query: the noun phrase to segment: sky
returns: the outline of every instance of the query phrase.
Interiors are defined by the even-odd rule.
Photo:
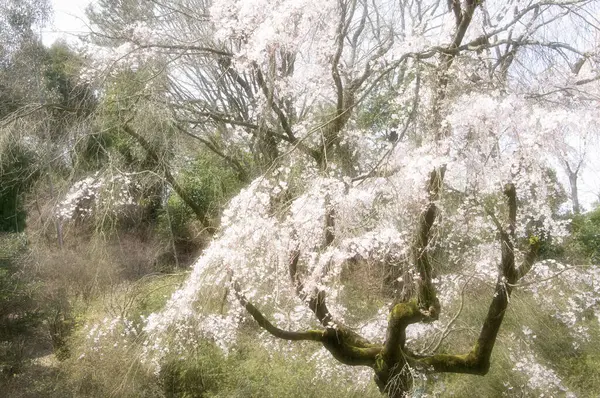
[[[50,45],[58,39],[64,39],[69,42],[77,40],[76,35],[90,31],[88,30],[84,10],[93,1],[87,0],[51,0],[53,8],[53,23],[42,30],[43,41],[45,45]]]
[[[45,45],[51,45],[56,39],[63,39],[69,42],[77,43],[77,35],[83,33],[89,32],[86,21],[84,9],[94,0],[51,0],[53,7],[54,15],[52,24],[42,31],[43,41]],[[580,201],[585,210],[591,209],[595,203],[600,201],[600,141],[587,150],[587,160],[580,175],[579,186],[579,190]],[[558,177],[569,193],[568,178],[564,171],[558,168]]]

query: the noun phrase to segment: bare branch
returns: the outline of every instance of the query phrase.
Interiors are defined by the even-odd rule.
[[[160,158],[157,152],[147,140],[143,136],[138,133],[126,121],[122,127],[124,132],[136,140],[144,150],[145,150],[155,163],[155,165],[162,169],[165,179],[178,195],[194,212],[199,221],[201,221],[204,227],[210,231],[214,232],[214,228],[210,224],[205,211],[203,211],[200,207],[191,197],[182,186],[178,183],[168,167]]]

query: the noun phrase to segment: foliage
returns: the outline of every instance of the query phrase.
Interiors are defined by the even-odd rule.
[[[25,278],[19,265],[26,248],[26,237],[21,234],[0,234],[0,241],[0,359],[0,378],[8,378],[20,371],[27,359],[29,348],[26,347],[26,343],[41,320],[40,314],[35,295],[35,285]]]
[[[597,208],[587,213],[575,217],[573,221],[573,232],[575,244],[579,247],[583,255],[593,264],[600,264],[600,207]]]
[[[81,72],[84,67],[83,54],[78,54],[65,43],[54,43],[46,52],[44,71],[45,95],[45,101],[52,104],[48,118],[56,135],[61,135],[68,131],[70,125],[80,122],[91,115],[97,105],[92,86],[81,79]]]
[[[156,170],[158,165],[149,162],[149,157],[144,148],[140,148],[135,138],[127,134],[122,128],[126,121],[130,121],[135,118],[136,114],[143,113],[136,121],[141,127],[149,130],[144,132],[144,136],[148,137],[155,150],[162,154],[170,148],[163,147],[169,143],[164,137],[169,135],[169,127],[160,113],[160,109],[143,107],[145,96],[150,96],[152,91],[147,84],[153,73],[152,68],[148,67],[135,71],[122,71],[108,81],[105,87],[106,91],[101,100],[98,111],[95,115],[97,125],[91,135],[84,140],[81,145],[81,162],[91,162],[89,166],[99,168],[108,160],[117,161],[129,170],[136,170],[145,169]]]
[[[27,146],[12,137],[8,137],[6,142],[0,146],[0,231],[5,232],[20,232],[24,231],[26,222],[26,214],[24,206],[24,202],[25,196],[33,184],[39,176],[37,157],[34,151]]]
[[[217,219],[225,205],[240,188],[241,183],[233,171],[225,166],[222,161],[209,153],[202,153],[184,167],[178,177],[182,186],[205,215],[211,219]],[[159,216],[159,227],[164,235],[174,235],[175,239],[183,243],[191,241],[190,221],[195,217],[192,211],[175,193],[170,193],[166,203]]]

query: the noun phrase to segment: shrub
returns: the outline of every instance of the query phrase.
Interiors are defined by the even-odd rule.
[[[27,214],[25,210],[23,198],[39,175],[35,162],[36,157],[35,153],[19,142],[14,137],[9,137],[7,142],[4,146],[0,146],[0,232],[22,232],[25,227]]]
[[[186,167],[179,176],[179,180],[182,187],[202,210],[209,222],[214,225],[223,207],[236,192],[241,188],[242,184],[234,172],[217,157],[209,153],[200,153],[191,163],[190,167]],[[193,258],[202,242],[198,242],[197,236],[202,236],[202,227],[198,222],[194,213],[174,191],[168,191],[166,202],[158,216],[158,232],[160,236],[171,244],[168,249],[171,254],[167,259],[175,257],[187,259]]]
[[[28,358],[29,348],[26,343],[40,324],[40,312],[34,296],[35,286],[25,278],[19,266],[19,261],[26,249],[26,241],[23,234],[2,234],[0,238],[0,376],[5,377],[19,372]]]
[[[592,263],[596,264],[600,263],[600,206],[594,210],[582,215],[575,217],[573,221],[573,232],[574,240],[578,247],[582,252]]]

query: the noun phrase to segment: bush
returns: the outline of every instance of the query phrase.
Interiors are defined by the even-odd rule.
[[[217,219],[226,203],[239,191],[243,185],[234,172],[220,159],[209,153],[202,153],[192,161],[190,167],[186,167],[179,176],[179,180],[182,187],[199,207],[212,225],[217,224]],[[158,234],[173,244],[168,248],[170,255],[165,257],[169,259],[175,257],[187,259],[195,257],[197,250],[202,242],[198,242],[196,236],[202,236],[201,226],[192,210],[175,192],[170,191],[165,204],[159,213],[158,220]]]
[[[36,158],[34,152],[30,150],[19,142],[14,137],[9,137],[7,143],[4,147],[0,147],[0,232],[22,232],[25,227],[27,215],[24,206],[23,198],[39,175],[35,162]]]
[[[112,396],[119,397],[164,397],[160,381],[149,366],[141,360],[144,348],[141,329],[143,317],[163,307],[170,294],[179,284],[184,276],[182,275],[147,277],[134,282],[124,281],[110,289],[104,289],[107,294],[92,301],[79,316],[80,320],[68,341],[71,353],[70,357],[61,364],[63,378],[59,387],[65,396],[92,398]]]
[[[186,359],[181,359],[174,357],[168,359],[161,369],[160,378],[160,382],[166,398],[188,398],[213,396],[228,383],[228,378],[225,359],[218,348],[208,343],[204,342],[200,347],[195,350],[193,355]]]
[[[5,234],[0,236],[0,376],[4,377],[11,376],[19,372],[29,356],[30,347],[28,347],[27,342],[40,324],[40,313],[34,296],[35,286],[26,280],[19,266],[19,260],[26,249],[26,241],[24,235],[18,234]]]
[[[585,214],[576,216],[573,221],[573,232],[574,242],[581,251],[583,255],[589,259],[592,263],[596,264],[600,263],[600,206],[596,208],[596,209]]]

